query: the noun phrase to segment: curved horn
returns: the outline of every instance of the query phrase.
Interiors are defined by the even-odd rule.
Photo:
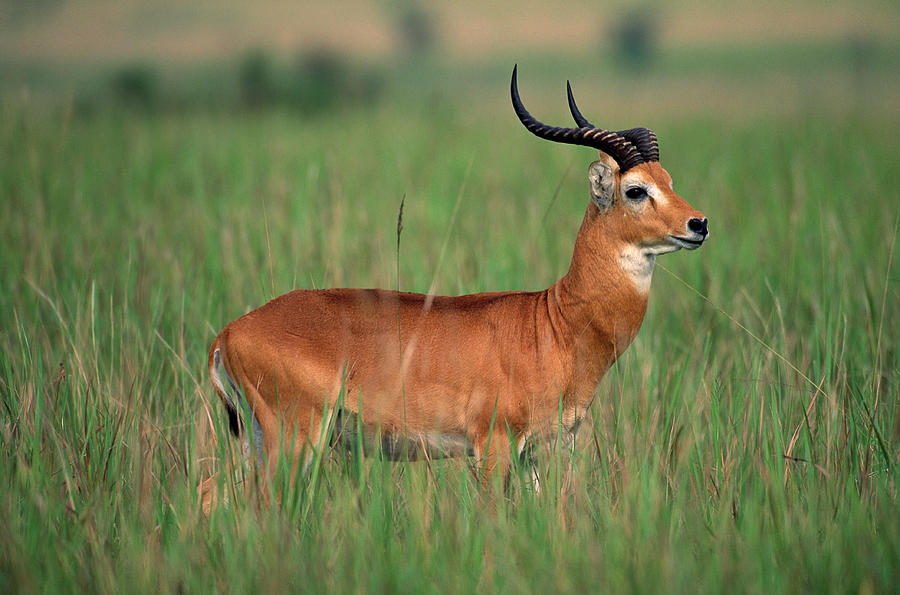
[[[649,129],[641,127],[637,127],[622,131],[618,131],[619,136],[620,135],[636,147],[644,159],[644,161],[651,162],[659,162],[659,154],[658,141],[656,135]],[[567,96],[569,108],[572,115],[577,124],[581,127],[593,127],[593,125],[582,115],[575,102],[570,83],[567,80]]]
[[[593,127],[593,125],[582,115],[575,102],[570,83],[567,79],[567,98],[570,111],[578,126],[583,127]]]
[[[641,154],[635,146],[620,134],[591,126],[585,126],[578,128],[566,128],[549,126],[535,119],[525,108],[519,96],[517,85],[517,64],[513,70],[511,82],[511,97],[514,109],[520,120],[527,129],[538,137],[557,142],[595,148],[608,154],[619,164],[621,171],[627,170],[645,161]]]

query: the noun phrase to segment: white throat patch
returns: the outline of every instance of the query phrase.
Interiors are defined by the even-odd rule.
[[[629,276],[639,293],[645,294],[649,292],[651,283],[652,275],[655,265],[656,256],[654,252],[645,250],[634,246],[625,246],[620,250],[619,257],[619,264],[624,272]]]

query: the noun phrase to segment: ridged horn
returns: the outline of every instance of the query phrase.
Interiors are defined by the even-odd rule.
[[[616,132],[634,145],[638,149],[645,162],[659,162],[659,150],[657,136],[649,129],[641,127],[637,127],[626,130]],[[593,127],[593,125],[582,115],[575,102],[570,83],[567,80],[567,98],[570,111],[576,123],[581,127]]]
[[[519,96],[517,85],[517,64],[513,70],[511,82],[511,98],[514,109],[521,122],[530,132],[543,139],[564,143],[595,148],[607,154],[617,162],[623,172],[645,161],[639,150],[629,141],[619,133],[598,128],[590,125],[577,128],[552,127],[537,120],[526,110]]]

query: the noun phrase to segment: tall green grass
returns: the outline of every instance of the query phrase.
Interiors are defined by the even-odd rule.
[[[327,456],[316,461],[311,479],[284,493],[280,505],[263,505],[239,481],[254,474],[229,463],[236,452],[204,370],[208,345],[223,324],[293,287],[372,286],[447,293],[546,287],[565,271],[587,198],[584,174],[592,152],[536,141],[509,114],[472,116],[442,104],[406,111],[345,112],[308,122],[288,113],[135,115],[125,113],[87,119],[6,106],[0,120],[0,436],[0,544],[0,590],[310,590],[430,592],[517,591],[892,591],[900,581],[900,517],[897,496],[900,438],[897,229],[900,140],[886,132],[898,122],[846,116],[745,120],[711,116],[659,126],[663,161],[682,196],[710,217],[712,238],[701,251],[661,258],[644,329],[602,384],[573,455],[551,446],[538,451],[543,491],[538,498],[526,489],[481,491],[464,460],[401,464]],[[229,502],[203,517],[195,486],[216,470]],[[396,216],[405,194],[404,225],[397,272]]]

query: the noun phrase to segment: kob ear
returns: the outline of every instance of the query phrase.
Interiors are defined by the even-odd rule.
[[[601,152],[599,160],[592,163],[589,168],[589,173],[590,187],[592,199],[600,210],[604,210],[611,205],[616,182],[616,178],[619,170],[618,164],[610,157]]]

